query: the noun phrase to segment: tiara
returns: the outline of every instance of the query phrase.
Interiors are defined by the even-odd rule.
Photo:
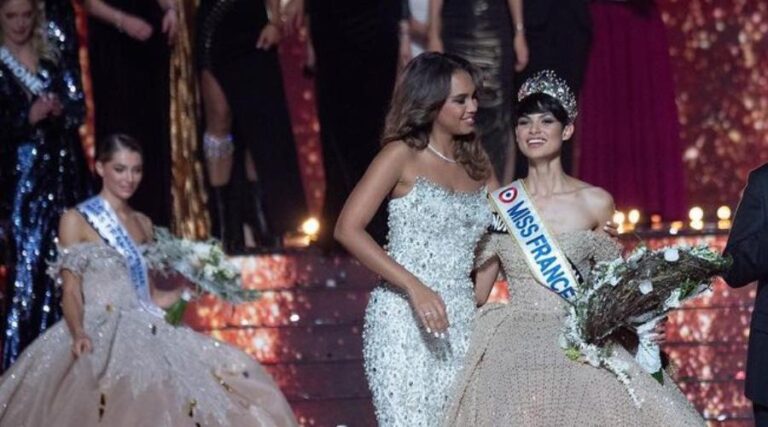
[[[553,97],[560,103],[567,112],[569,120],[573,122],[578,114],[576,98],[571,90],[565,81],[557,76],[553,70],[544,70],[538,72],[524,82],[518,93],[518,102],[529,96],[536,93],[543,93]]]

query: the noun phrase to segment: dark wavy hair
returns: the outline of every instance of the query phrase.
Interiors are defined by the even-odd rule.
[[[467,71],[479,91],[482,85],[480,71],[467,61],[459,56],[441,53],[426,52],[411,60],[405,68],[395,87],[382,138],[382,145],[401,140],[411,147],[422,151],[427,147],[434,122],[450,94],[452,77],[456,72]],[[489,161],[476,133],[455,136],[456,146],[453,156],[474,180],[485,180],[490,174]]]
[[[551,113],[564,127],[571,122],[567,112],[561,103],[555,98],[543,92],[536,92],[524,98],[517,104],[516,110],[515,125],[519,118],[531,114],[536,114]]]
[[[114,134],[111,134],[102,139],[97,146],[95,160],[104,163],[111,161],[115,153],[123,149],[137,153],[143,157],[143,150],[141,144],[134,138],[125,134],[118,133]]]

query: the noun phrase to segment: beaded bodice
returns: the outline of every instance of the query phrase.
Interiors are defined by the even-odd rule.
[[[98,307],[99,311],[108,306],[116,308],[130,309],[138,307],[139,303],[126,264],[125,258],[113,248],[101,242],[89,242],[76,244],[70,247],[62,249],[59,260],[52,266],[52,272],[56,273],[61,269],[66,269],[81,277],[86,315],[91,308]]]
[[[485,237],[479,245],[477,264],[481,264],[494,255],[498,256],[501,262],[503,270],[509,284],[509,295],[511,307],[526,311],[544,312],[562,316],[565,312],[563,308],[566,302],[560,297],[535,281],[522,252],[517,244],[508,233],[491,233]],[[591,270],[595,263],[602,261],[608,261],[620,256],[620,245],[604,234],[588,230],[578,230],[557,234],[555,238],[563,253],[576,268],[581,277],[588,278]]]
[[[408,195],[389,201],[389,220],[388,253],[399,263],[412,273],[432,286],[450,286],[450,282],[443,279],[467,279],[473,267],[474,252],[476,244],[491,221],[491,214],[486,199],[486,188],[471,192],[458,192],[449,190],[419,176]]]

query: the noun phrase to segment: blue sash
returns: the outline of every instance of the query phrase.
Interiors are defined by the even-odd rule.
[[[491,204],[500,216],[509,232],[521,249],[529,268],[537,282],[558,295],[568,302],[573,303],[578,285],[578,281],[569,261],[564,255],[537,212],[521,180],[516,180],[511,184],[488,194]]]
[[[120,222],[116,214],[107,201],[97,195],[79,204],[76,208],[107,244],[119,252],[126,260],[133,285],[141,306],[150,313],[160,317],[164,317],[164,311],[153,302],[151,298],[147,267],[141,252],[131,237]]]

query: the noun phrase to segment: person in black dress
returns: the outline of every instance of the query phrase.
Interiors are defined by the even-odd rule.
[[[84,103],[84,96],[82,84],[81,69],[79,58],[79,43],[74,9],[70,0],[44,0],[45,8],[46,32],[50,43],[58,51],[58,65],[62,77],[66,83],[69,98]]]
[[[84,5],[90,17],[88,24],[89,54],[95,113],[95,136],[97,141],[115,133],[130,134],[145,145],[144,181],[132,200],[133,206],[149,215],[157,225],[169,226],[171,216],[170,101],[169,67],[170,47],[174,40],[178,23],[175,0],[85,0]]]
[[[725,281],[732,287],[739,288],[757,281],[757,289],[750,327],[746,371],[745,394],[753,403],[755,421],[756,427],[768,427],[768,366],[765,362],[768,357],[768,215],[768,165],[764,165],[751,172],[736,213],[724,254],[731,257],[733,262],[729,270],[724,276]]]
[[[465,58],[481,69],[483,73],[483,87],[478,94],[480,105],[477,118],[483,146],[491,159],[497,177],[503,182],[511,181],[514,162],[515,147],[512,129],[512,109],[515,97],[514,88],[514,73],[523,69],[527,65],[529,53],[524,31],[524,19],[521,0],[430,0],[429,33],[429,50],[451,53]]]
[[[308,12],[310,32],[316,59],[315,85],[326,182],[326,189],[319,241],[320,245],[331,251],[341,249],[332,237],[336,220],[349,194],[379,150],[385,115],[388,108],[396,77],[401,39],[401,22],[403,18],[402,0],[306,0],[291,0],[286,7],[286,22],[293,27],[299,24],[305,8]],[[386,232],[385,214],[380,210],[368,228],[375,240],[383,242]]]
[[[89,196],[91,185],[78,131],[83,119],[85,107],[79,85],[71,86],[75,70],[69,68],[59,44],[47,38],[47,32],[37,30],[49,28],[35,0],[0,0],[0,223],[6,230],[9,254],[6,261],[9,268],[8,284],[5,297],[8,305],[2,322],[3,336],[2,368],[6,369],[32,340],[60,318],[59,296],[54,281],[46,275],[47,263],[57,257],[56,239],[59,217],[63,211]]]
[[[592,35],[592,27],[588,0],[524,0],[523,8],[525,24],[525,32],[530,52],[528,64],[515,78],[517,88],[530,77],[541,70],[552,70],[565,81],[578,98],[582,84],[588,59]],[[564,145],[562,156],[563,166],[566,173],[571,173],[573,168],[573,142]],[[516,155],[515,177],[526,177],[528,168],[525,156]]]
[[[197,55],[206,125],[203,142],[218,227],[216,231],[230,250],[237,250],[243,247],[243,222],[251,224],[258,245],[270,247],[280,244],[280,237],[299,228],[308,213],[298,165],[298,159],[285,97],[277,47],[281,34],[278,0],[202,0],[198,16],[198,46]]]

